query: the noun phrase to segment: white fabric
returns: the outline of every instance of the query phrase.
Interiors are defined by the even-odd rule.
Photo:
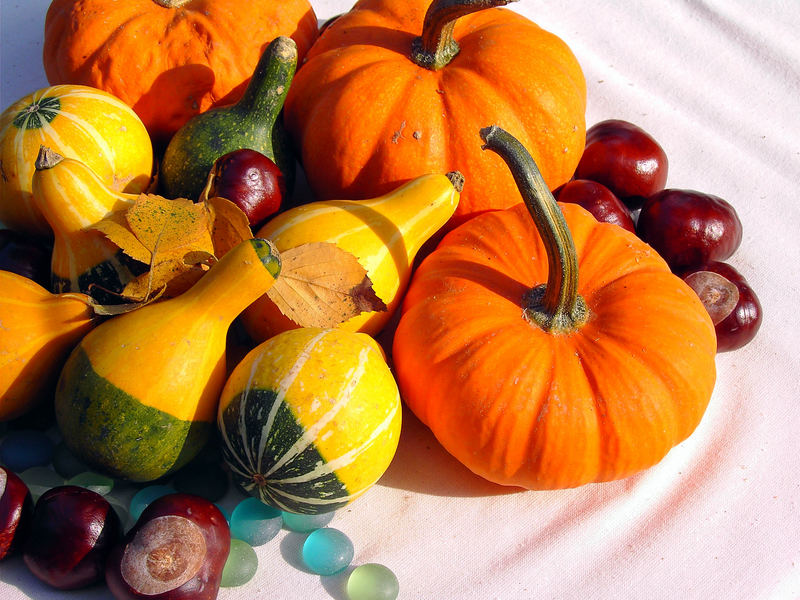
[[[403,599],[648,599],[792,600],[800,597],[800,417],[798,341],[800,183],[800,12],[797,0],[665,0],[661,2],[523,0],[512,7],[563,38],[578,56],[588,83],[587,124],[612,117],[629,120],[645,128],[663,145],[670,159],[668,186],[706,191],[725,198],[735,206],[744,224],[744,242],[731,260],[760,296],[766,318],[756,340],[742,350],[718,356],[718,382],[707,414],[696,432],[654,468],[628,480],[564,491],[526,492],[500,489],[475,478],[441,450],[432,436],[407,413],[400,449],[386,476],[366,495],[336,515],[331,525],[344,531],[355,543],[354,565],[379,561],[398,574]],[[219,598],[346,599],[343,576],[319,577],[301,568],[299,554],[300,535],[284,532],[257,551],[261,563],[256,578],[244,587],[221,590]],[[46,0],[2,1],[2,107],[47,83],[40,62]],[[0,598],[63,598],[31,578],[18,558],[0,564]],[[314,0],[313,5],[321,20],[350,9],[350,0]],[[102,586],[79,593],[86,600],[111,597]]]

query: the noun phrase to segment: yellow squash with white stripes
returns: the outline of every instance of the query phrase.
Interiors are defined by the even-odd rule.
[[[121,302],[120,294],[127,283],[146,270],[147,266],[128,257],[102,233],[90,227],[113,213],[126,210],[138,196],[112,190],[88,167],[80,161],[63,157],[43,146],[36,160],[32,186],[35,204],[50,226],[54,237],[51,264],[51,290],[55,293],[78,292],[89,294],[99,302],[109,304]]]
[[[287,210],[266,223],[258,232],[258,236],[272,240],[281,252],[312,242],[329,242],[354,255],[365,269],[372,282],[375,293],[388,307],[383,311],[365,311],[341,323],[338,328],[375,335],[384,327],[398,307],[408,283],[415,258],[425,243],[436,235],[456,210],[464,180],[460,173],[425,174],[382,196],[364,200],[329,200],[310,203]],[[258,343],[280,332],[300,326],[287,317],[265,295],[244,312],[242,321],[248,333]]]
[[[147,130],[132,109],[111,94],[91,87],[78,85],[59,85],[41,89],[14,102],[0,116],[0,167],[3,175],[0,179],[0,221],[8,228],[32,234],[45,236],[50,234],[49,226],[33,202],[31,185],[35,162],[41,145],[46,145],[63,156],[82,160],[110,189],[132,193],[143,191],[149,186],[153,167],[153,149]]]
[[[401,405],[397,385],[380,348],[369,335],[334,329],[300,328],[281,333],[253,349],[233,370],[222,392],[217,418],[225,459],[238,485],[265,503],[290,512],[309,514],[329,512],[345,506],[372,486],[387,469],[396,451],[401,427]]]

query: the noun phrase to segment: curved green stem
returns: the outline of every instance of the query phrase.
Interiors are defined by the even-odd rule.
[[[561,210],[550,192],[530,154],[516,138],[497,126],[481,129],[480,134],[485,143],[484,148],[496,152],[506,163],[510,169],[528,210],[544,243],[548,261],[548,283],[531,288],[522,299],[525,316],[549,332],[567,333],[576,329],[588,319],[588,309],[583,299],[578,293],[578,260],[573,240]]]
[[[453,38],[453,31],[456,21],[461,17],[471,13],[486,9],[504,5],[518,0],[433,0],[428,9],[424,20],[422,34],[412,42],[411,59],[417,64],[430,70],[437,70],[442,68],[450,62],[459,52],[459,46]]]

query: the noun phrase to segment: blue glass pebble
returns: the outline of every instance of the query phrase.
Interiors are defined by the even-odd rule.
[[[20,473],[32,467],[49,465],[52,460],[54,445],[46,433],[34,430],[8,431],[0,441],[0,463],[16,473]]]
[[[143,488],[136,493],[130,501],[129,510],[130,515],[133,520],[137,521],[144,510],[152,501],[158,498],[175,492],[175,490],[169,486],[165,485],[151,485]]]
[[[343,532],[333,528],[321,528],[309,534],[302,547],[302,556],[305,563],[312,571],[320,575],[333,575],[345,569],[353,559],[354,549],[352,542]]]
[[[281,511],[265,504],[255,497],[243,499],[232,511],[230,523],[232,537],[243,540],[252,546],[262,545],[275,537],[282,527]]]
[[[314,515],[298,514],[284,511],[282,514],[283,523],[286,528],[292,531],[302,533],[308,533],[326,526],[332,520],[335,513],[331,512]]]

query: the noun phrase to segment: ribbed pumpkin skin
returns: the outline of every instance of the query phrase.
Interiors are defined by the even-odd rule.
[[[393,357],[403,399],[450,453],[479,475],[494,482],[534,489],[565,488],[626,477],[658,462],[673,447],[691,434],[700,421],[714,388],[716,338],[711,320],[694,292],[671,272],[654,250],[617,226],[599,223],[578,205],[562,204],[562,209],[575,243],[580,269],[579,290],[591,313],[589,321],[573,334],[551,334],[522,318],[521,297],[529,288],[547,281],[548,266],[544,248],[525,206],[483,215],[451,232],[419,268],[410,285],[394,340]]]
[[[235,367],[221,395],[217,422],[222,438],[225,458],[237,483],[250,494],[275,507],[297,513],[316,514],[332,511],[351,502],[375,483],[389,466],[397,447],[401,423],[401,405],[396,383],[376,342],[366,335],[333,329],[302,328],[284,332],[257,346]]]
[[[40,285],[25,277],[6,271],[0,271],[0,378],[0,421],[15,418],[30,410],[53,392],[60,370],[74,346],[96,325],[96,317],[86,298],[78,294],[54,295]]]
[[[274,217],[259,230],[258,236],[272,240],[281,252],[311,242],[330,242],[357,257],[369,276],[376,294],[388,306],[385,311],[362,312],[339,325],[341,329],[376,334],[384,327],[399,306],[409,281],[414,260],[421,247],[449,220],[458,205],[459,193],[444,174],[428,174],[417,178],[384,196],[361,201],[341,200],[319,201],[292,208]],[[262,297],[245,310],[242,321],[250,336],[259,343],[282,331],[300,326],[284,315],[268,297]]]
[[[156,143],[163,144],[190,118],[212,107],[233,103],[242,93],[264,48],[279,35],[291,36],[295,41],[302,59],[317,35],[317,19],[307,0],[255,0],[249,3],[238,0],[191,0],[178,7],[166,7],[153,0],[56,0],[51,3],[46,16],[43,56],[46,75],[50,83],[79,83],[107,90],[122,99],[139,115]]]
[[[570,179],[584,147],[586,88],[581,69],[567,44],[517,13],[498,7],[464,16],[456,22],[453,36],[462,49],[450,63],[436,72],[419,66],[409,58],[413,38],[419,35],[430,0],[361,0],[322,34],[294,79],[285,106],[285,123],[301,153],[301,161],[317,199],[375,197],[422,173],[460,171],[467,180],[452,225],[486,210],[511,206],[522,200],[512,178],[499,158],[483,151],[478,131],[488,123],[498,124],[514,134],[530,150],[551,190]]]
[[[212,432],[219,396],[226,379],[226,339],[229,326],[244,307],[269,288],[277,274],[264,260],[256,245],[268,245],[264,240],[249,240],[235,247],[190,289],[179,296],[145,306],[113,318],[90,332],[72,353],[62,371],[55,396],[56,418],[65,442],[73,452],[98,469],[134,481],[151,481],[179,468],[198,452]]]
[[[153,149],[147,130],[134,112],[120,100],[101,90],[79,85],[60,85],[39,90],[10,105],[0,116],[0,160],[3,176],[0,180],[0,220],[9,228],[28,233],[46,236],[52,232],[33,201],[31,185],[36,159],[42,144],[63,156],[82,160],[109,188],[134,194],[143,191],[149,186],[153,167]]]

